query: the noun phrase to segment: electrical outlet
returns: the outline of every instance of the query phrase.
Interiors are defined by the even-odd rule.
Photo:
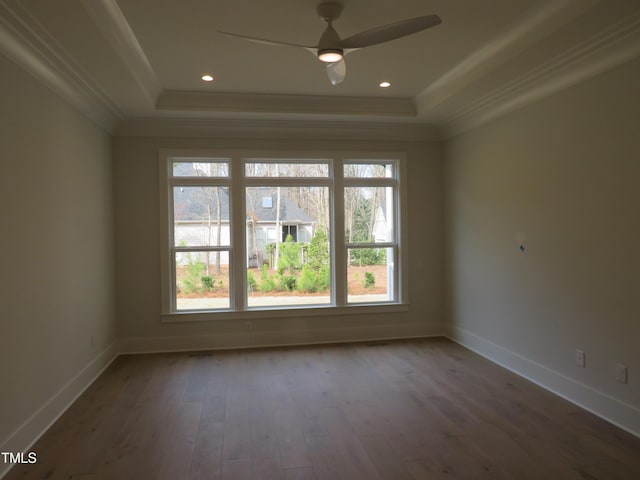
[[[628,383],[628,371],[626,366],[621,364],[617,364],[616,367],[616,380],[621,383],[626,384]]]
[[[576,363],[579,367],[584,368],[585,368],[586,364],[586,355],[584,351],[580,349],[576,350]]]

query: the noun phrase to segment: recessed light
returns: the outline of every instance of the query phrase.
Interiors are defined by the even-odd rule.
[[[212,75],[206,74],[202,76],[201,79],[206,82],[211,82],[215,79],[214,78]]]
[[[389,82],[384,81],[379,84],[379,87],[383,88],[387,88],[391,86],[391,83]]]

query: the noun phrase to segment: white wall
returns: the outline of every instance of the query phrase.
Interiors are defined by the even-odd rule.
[[[640,211],[640,64],[637,60],[575,86],[445,143],[446,210],[448,243],[448,313],[454,338],[640,435]],[[616,363],[628,365],[629,385],[618,384],[614,376]],[[586,369],[576,367],[575,349],[586,351]],[[523,237],[526,250],[520,253],[518,246]]]
[[[0,309],[0,451],[19,451],[26,447],[108,361],[108,349],[115,337],[112,180],[109,137],[22,70],[0,55],[0,179]]]
[[[117,301],[118,332],[125,350],[142,350],[192,348],[313,342],[385,337],[417,336],[443,332],[442,325],[443,302],[442,297],[443,252],[442,217],[442,168],[440,147],[437,143],[413,142],[266,140],[222,140],[199,138],[115,137],[114,144],[116,199]],[[238,320],[176,323],[162,323],[160,316],[160,275],[158,154],[159,148],[206,148],[294,150],[322,149],[326,150],[403,151],[408,152],[409,234],[410,258],[409,265],[410,311],[401,313],[270,319],[256,319],[250,327]]]

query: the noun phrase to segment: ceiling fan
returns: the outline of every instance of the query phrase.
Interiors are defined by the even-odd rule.
[[[304,45],[254,37],[223,31],[218,32],[225,35],[267,45],[297,47],[306,49],[317,56],[319,60],[327,64],[326,68],[330,82],[334,85],[341,83],[346,77],[346,67],[344,56],[358,49],[386,42],[410,35],[435,26],[443,22],[438,15],[430,15],[412,18],[386,25],[373,28],[353,35],[342,40],[331,24],[342,14],[342,5],[337,2],[322,2],[317,7],[317,13],[328,24],[317,45]]]

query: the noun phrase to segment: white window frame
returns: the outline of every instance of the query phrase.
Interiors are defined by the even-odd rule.
[[[354,242],[350,243],[346,241],[341,242],[344,249],[345,266],[344,270],[346,275],[349,249],[363,248],[387,248],[393,251],[392,269],[393,273],[392,278],[388,278],[388,289],[392,298],[388,303],[399,303],[399,287],[401,283],[397,266],[400,252],[398,236],[400,235],[399,230],[398,219],[401,213],[399,161],[387,159],[382,160],[369,158],[365,159],[349,157],[342,162],[341,167],[344,172],[344,164],[356,164],[371,165],[378,164],[384,167],[390,163],[394,166],[392,177],[377,178],[349,177],[343,177],[343,188],[356,187],[392,187],[393,225],[392,223],[393,240],[384,242]],[[350,303],[345,299],[346,304],[355,305],[361,303]],[[340,211],[345,211],[344,206]],[[348,296],[348,291],[343,293]],[[341,196],[344,201],[344,195]]]
[[[173,322],[327,315],[328,310],[337,314],[404,312],[409,310],[408,273],[408,256],[406,170],[406,155],[401,152],[353,152],[244,150],[191,149],[161,149],[159,153],[160,221],[161,318],[163,322]],[[324,186],[329,187],[330,209],[331,305],[302,305],[282,307],[247,307],[246,268],[245,187],[258,186],[297,186],[301,185]],[[377,186],[394,187],[394,241],[370,244],[374,248],[393,248],[394,254],[392,301],[371,303],[347,303],[347,254],[350,247],[364,248],[370,245],[363,243],[347,244],[345,238],[344,187],[362,187]],[[173,239],[173,219],[172,188],[174,184],[229,187],[230,196],[230,245],[218,247],[175,247]],[[175,250],[191,250],[229,251],[230,308],[223,310],[177,310],[175,288]],[[245,177],[245,164],[256,159],[268,159],[274,163],[296,161],[313,163],[320,159],[329,160],[329,177]],[[188,158],[192,157],[229,158],[229,178],[205,177],[200,178],[172,177],[172,157]],[[344,163],[394,163],[394,176],[390,178],[344,178]]]

